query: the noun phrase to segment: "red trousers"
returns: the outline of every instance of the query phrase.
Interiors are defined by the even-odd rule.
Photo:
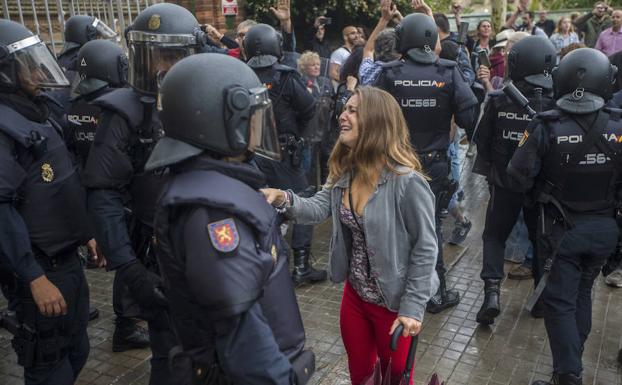
[[[391,336],[389,332],[392,325],[398,314],[380,306],[363,301],[350,284],[346,280],[340,313],[340,325],[342,338],[348,357],[348,363],[351,381],[353,385],[358,385],[373,373],[374,366],[378,358],[380,358],[383,375],[386,370],[388,363],[391,362],[391,384],[398,384],[405,369],[409,345],[412,338],[400,338],[396,352],[391,351],[390,346]]]

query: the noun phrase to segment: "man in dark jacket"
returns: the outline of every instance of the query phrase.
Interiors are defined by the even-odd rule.
[[[263,84],[267,85],[275,111],[276,125],[283,154],[282,161],[258,158],[257,163],[262,172],[266,174],[268,186],[285,189],[292,189],[298,193],[304,192],[309,186],[302,163],[303,135],[307,126],[314,116],[316,109],[316,101],[303,84],[299,74],[292,68],[279,63],[282,53],[281,41],[273,27],[265,24],[257,24],[249,30],[244,41],[244,49],[248,58],[247,64],[253,69]],[[313,227],[306,225],[293,225],[292,246],[294,261],[293,279],[298,284],[317,282],[327,280],[327,271],[314,269],[310,264]]]

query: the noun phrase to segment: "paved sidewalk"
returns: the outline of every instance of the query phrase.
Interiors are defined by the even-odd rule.
[[[550,353],[543,321],[533,319],[522,308],[531,290],[531,281],[504,281],[502,288],[502,313],[492,327],[480,328],[475,321],[475,316],[483,298],[483,285],[479,278],[481,263],[481,235],[488,192],[483,178],[464,175],[466,195],[465,212],[473,223],[473,227],[463,247],[446,246],[446,257],[448,264],[453,266],[449,273],[449,286],[459,290],[463,301],[456,307],[436,315],[427,315],[420,340],[415,371],[415,384],[424,384],[432,372],[438,372],[450,385],[526,385],[535,379],[548,379],[552,370]],[[92,303],[99,308],[101,317],[89,325],[91,352],[89,359],[79,378],[78,384],[98,384],[141,385],[148,384],[149,362],[149,350],[138,350],[121,353],[111,353],[113,322],[111,291],[113,275],[102,270],[87,271]],[[324,283],[297,289],[297,294],[307,333],[307,346],[315,351],[317,358],[317,370],[310,385],[349,385],[346,359],[339,331],[339,313],[342,285]],[[621,371],[615,363],[622,336],[622,291],[606,287],[600,276],[595,283],[593,329],[585,347],[584,360],[585,367],[584,384],[613,385],[622,384]],[[10,336],[4,331],[0,331],[0,385],[21,384],[21,369],[15,364],[15,356],[10,346]],[[326,223],[316,228],[314,247],[314,254],[319,257],[315,264],[325,268],[328,248],[330,224]],[[448,217],[444,234],[449,235],[454,222]]]

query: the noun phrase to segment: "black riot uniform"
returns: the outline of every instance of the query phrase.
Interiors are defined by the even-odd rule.
[[[282,55],[281,37],[270,25],[259,24],[250,28],[246,35],[243,43],[249,66],[253,69],[261,81],[269,90],[270,97],[274,106],[276,123],[283,156],[280,162],[267,159],[257,159],[257,165],[266,176],[268,185],[275,188],[290,189],[297,193],[313,193],[308,190],[309,186],[302,163],[303,153],[303,134],[307,125],[312,119],[316,111],[316,103],[314,97],[309,93],[295,69],[280,64],[279,59]],[[313,231],[313,226],[295,224],[293,228],[292,239],[292,248],[294,255],[294,268],[292,277],[297,284],[322,281],[327,278],[326,271],[315,270],[310,263],[310,253]]]
[[[88,227],[84,193],[71,157],[63,141],[61,128],[49,118],[49,110],[44,99],[39,97],[42,88],[70,86],[60,68],[43,42],[20,24],[6,20],[0,20],[0,108],[0,238],[0,263],[2,290],[22,327],[13,337],[12,344],[17,354],[18,362],[24,369],[25,384],[64,384],[73,384],[88,357],[89,345],[86,329],[88,320],[88,288],[78,254],[77,249],[93,237]],[[41,288],[41,282],[47,282],[46,296],[57,288],[67,305],[66,314],[60,315],[60,304],[56,313],[46,309],[47,316],[40,313],[37,303],[41,304],[42,299],[37,297],[33,285]]]
[[[439,253],[437,261],[437,271],[441,284],[438,293],[433,297],[428,305],[428,311],[435,313],[460,302],[458,291],[446,289],[445,270],[442,253],[442,221],[440,214],[442,208],[446,208],[453,193],[448,177],[449,171],[449,162],[446,155],[450,140],[451,121],[453,116],[458,125],[470,132],[474,124],[477,100],[458,69],[455,61],[439,59],[434,52],[438,39],[437,27],[433,19],[423,14],[410,14],[396,28],[399,50],[403,55],[403,59],[385,65],[375,85],[391,93],[399,103],[409,126],[411,140],[423,165],[426,174],[432,178],[430,185],[437,199],[436,208],[436,227],[439,244]]]
[[[519,185],[531,190],[538,204],[538,256],[542,269],[542,277],[535,294],[543,287],[542,297],[545,305],[544,317],[553,359],[553,378],[550,382],[536,381],[533,385],[576,385],[582,383],[582,352],[591,327],[591,291],[593,283],[606,259],[614,251],[618,236],[618,229],[614,218],[620,190],[620,159],[622,127],[621,110],[604,108],[605,102],[611,98],[611,90],[616,71],[605,55],[593,49],[585,48],[570,52],[553,72],[557,108],[539,115],[531,122],[526,140],[520,144],[508,166],[508,174]]]
[[[129,55],[128,81],[132,88],[119,88],[94,100],[93,104],[102,109],[94,140],[83,174],[83,181],[88,189],[88,207],[95,226],[98,242],[108,261],[108,269],[117,270],[116,278],[129,288],[140,308],[140,318],[147,319],[152,351],[150,384],[186,383],[187,379],[169,369],[167,360],[169,351],[175,344],[175,337],[171,331],[161,289],[159,274],[153,251],[153,219],[155,204],[167,176],[144,170],[144,165],[155,144],[163,133],[156,106],[156,98],[160,82],[174,63],[186,56],[196,53],[203,38],[198,22],[188,10],[170,3],[160,3],[148,7],[139,14],[127,31]]]
[[[499,297],[501,281],[504,277],[504,265],[505,243],[523,207],[524,194],[513,190],[506,173],[507,166],[519,143],[523,139],[525,130],[531,119],[529,115],[522,107],[515,104],[500,90],[490,93],[474,135],[474,141],[478,147],[477,167],[476,172],[486,176],[489,184],[490,196],[483,235],[483,262],[481,277],[485,284],[485,298],[477,317],[477,322],[484,324],[491,324],[500,311]],[[526,96],[537,111],[547,110],[553,107],[552,92],[553,84],[551,74],[556,58],[556,50],[547,38],[531,36],[525,38],[513,45],[508,57],[509,77],[521,92]],[[525,217],[531,218],[525,208]]]
[[[305,336],[288,268],[287,249],[282,243],[276,212],[257,190],[265,184],[265,176],[247,161],[250,153],[279,160],[280,150],[268,91],[249,67],[235,59],[224,55],[200,54],[184,59],[174,66],[164,80],[161,90],[161,116],[166,136],[159,141],[147,164],[148,169],[169,167],[171,177],[159,200],[156,215],[157,255],[171,309],[173,323],[181,345],[172,358],[172,363],[192,369],[196,384],[232,383],[236,385],[255,384],[306,384],[314,369],[314,355],[304,349]],[[196,88],[196,93],[187,93],[189,84]],[[203,76],[217,71],[221,76]]]
[[[80,80],[78,74],[78,65],[77,58],[79,49],[88,42],[97,39],[111,39],[115,37],[116,33],[102,21],[95,17],[87,15],[73,15],[65,22],[64,41],[64,46],[57,59],[59,64],[64,71],[73,88]],[[54,97],[65,109],[69,106],[71,97],[71,88],[54,92]]]
[[[75,96],[72,100],[67,112],[67,123],[69,131],[67,135],[67,140],[70,148],[74,153],[82,170],[85,166],[91,146],[94,141],[97,125],[100,120],[101,110],[99,106],[92,104],[94,100],[107,94],[115,89],[125,87],[127,80],[128,58],[119,45],[107,40],[94,40],[86,43],[79,51],[77,59],[78,64],[77,69],[80,79],[73,92]],[[149,344],[149,338],[146,330],[136,324],[132,318],[140,315],[126,285],[122,284],[119,279],[115,279],[113,285],[113,306],[116,316],[112,347],[114,351],[122,351],[134,348],[146,348]]]
[[[67,111],[67,122],[70,128],[71,137],[67,140],[74,151],[81,167],[84,167],[92,144],[94,140],[97,125],[100,119],[101,107],[91,104],[94,100],[118,88],[124,87],[127,81],[127,75],[128,61],[127,56],[117,44],[106,40],[95,40],[87,43],[80,49],[77,58],[79,64],[77,69],[80,79],[73,91],[75,95]]]

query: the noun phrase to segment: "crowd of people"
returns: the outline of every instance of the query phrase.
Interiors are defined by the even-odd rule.
[[[314,371],[315,357],[305,346],[305,336],[294,287],[326,281],[345,283],[339,322],[352,384],[367,383],[378,361],[397,384],[408,367],[409,343],[420,333],[425,312],[439,313],[460,303],[460,293],[448,286],[443,255],[443,220],[449,215],[455,223],[447,243],[462,244],[473,227],[460,205],[468,196],[460,185],[464,161],[458,150],[468,144],[474,172],[486,177],[490,193],[482,237],[484,297],[475,321],[486,328],[502,313],[501,290],[507,246],[513,242],[525,248],[525,260],[508,274],[509,279],[533,279],[534,291],[526,306],[534,318],[544,318],[553,357],[552,378],[533,385],[582,385],[582,353],[591,328],[591,290],[604,265],[608,285],[622,287],[617,246],[621,175],[622,97],[617,66],[622,57],[622,13],[599,1],[587,15],[571,15],[552,22],[543,11],[536,17],[522,0],[496,35],[489,20],[478,22],[474,37],[452,32],[449,19],[420,0],[411,1],[411,12],[405,17],[390,0],[380,0],[380,18],[373,29],[352,25],[342,28],[342,44],[333,51],[325,38],[333,20],[320,15],[304,40],[305,51],[298,53],[289,0],[280,0],[272,10],[280,29],[252,20],[242,21],[231,36],[200,22],[184,7],[164,2],[143,9],[125,32],[129,55],[111,39],[116,33],[95,17],[77,14],[66,22],[64,49],[56,59],[36,35],[19,23],[0,19],[0,283],[10,306],[0,320],[14,335],[13,344],[26,384],[74,384],[89,355],[88,320],[98,316],[91,308],[83,264],[114,271],[113,303],[116,316],[113,351],[151,347],[150,384],[306,384]],[[332,225],[328,272],[313,267],[313,226],[330,218]],[[461,6],[453,4],[456,27],[461,30]],[[393,333],[401,333],[395,351],[390,348]],[[136,320],[148,321],[146,330]]]

